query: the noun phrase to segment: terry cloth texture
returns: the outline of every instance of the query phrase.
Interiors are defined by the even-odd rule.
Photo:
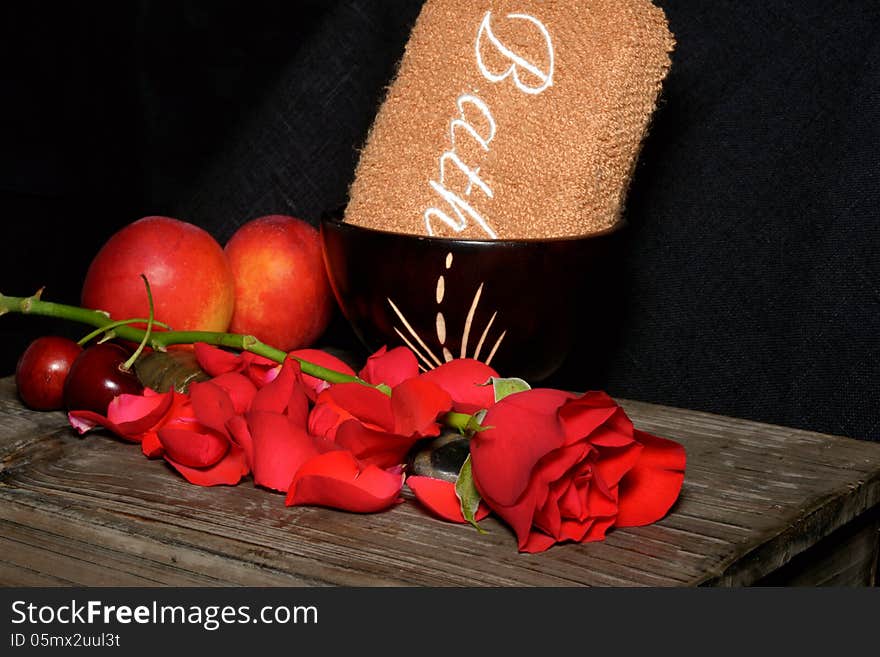
[[[377,116],[358,164],[345,220],[365,227],[401,233],[477,239],[581,236],[609,228],[619,221],[632,173],[675,44],[662,11],[647,0],[590,0],[586,2],[471,0],[428,0],[415,23],[396,77]]]

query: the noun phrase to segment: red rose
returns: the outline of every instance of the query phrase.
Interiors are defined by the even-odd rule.
[[[601,540],[612,526],[633,526],[651,523],[663,517],[678,497],[684,475],[685,453],[680,444],[634,430],[623,410],[605,393],[592,392],[579,396],[555,390],[535,389],[508,396],[490,408],[482,423],[487,429],[474,435],[471,442],[472,471],[475,484],[485,503],[514,529],[521,552],[542,552],[557,542]]]

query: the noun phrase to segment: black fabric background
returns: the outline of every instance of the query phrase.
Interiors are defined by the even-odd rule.
[[[660,0],[678,41],[672,68],[630,189],[621,273],[611,284],[620,306],[597,321],[609,322],[616,337],[600,366],[585,368],[584,354],[575,354],[551,384],[573,388],[601,387],[618,396],[726,414],[864,439],[880,440],[880,277],[878,273],[878,162],[880,147],[880,4],[873,2],[721,0],[711,3]],[[3,249],[0,292],[21,296],[46,285],[46,299],[75,303],[90,258],[113,231],[142,216],[163,213],[204,226],[222,242],[244,221],[266,213],[289,213],[314,221],[324,212],[343,204],[361,145],[421,4],[418,0],[307,2],[128,2],[124,4],[5,3],[0,10],[0,215]],[[46,331],[80,335],[79,326],[7,315],[0,320],[0,373],[9,374],[28,340]],[[326,339],[345,346],[355,343],[339,316]]]

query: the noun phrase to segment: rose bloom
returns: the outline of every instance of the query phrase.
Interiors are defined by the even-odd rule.
[[[474,435],[471,442],[472,471],[475,485],[486,504],[515,530],[520,551],[541,552],[557,542],[602,540],[611,527],[642,526],[663,518],[677,498],[684,478],[685,452],[680,444],[636,430],[621,408],[605,393],[590,392],[580,396],[557,390],[535,389],[509,395],[490,408],[481,425],[488,428]]]

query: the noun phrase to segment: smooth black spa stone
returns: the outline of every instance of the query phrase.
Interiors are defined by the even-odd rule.
[[[409,470],[410,474],[446,480],[454,483],[457,479],[460,470],[469,453],[469,439],[456,432],[446,431],[436,438],[418,448],[414,453],[410,461]]]

